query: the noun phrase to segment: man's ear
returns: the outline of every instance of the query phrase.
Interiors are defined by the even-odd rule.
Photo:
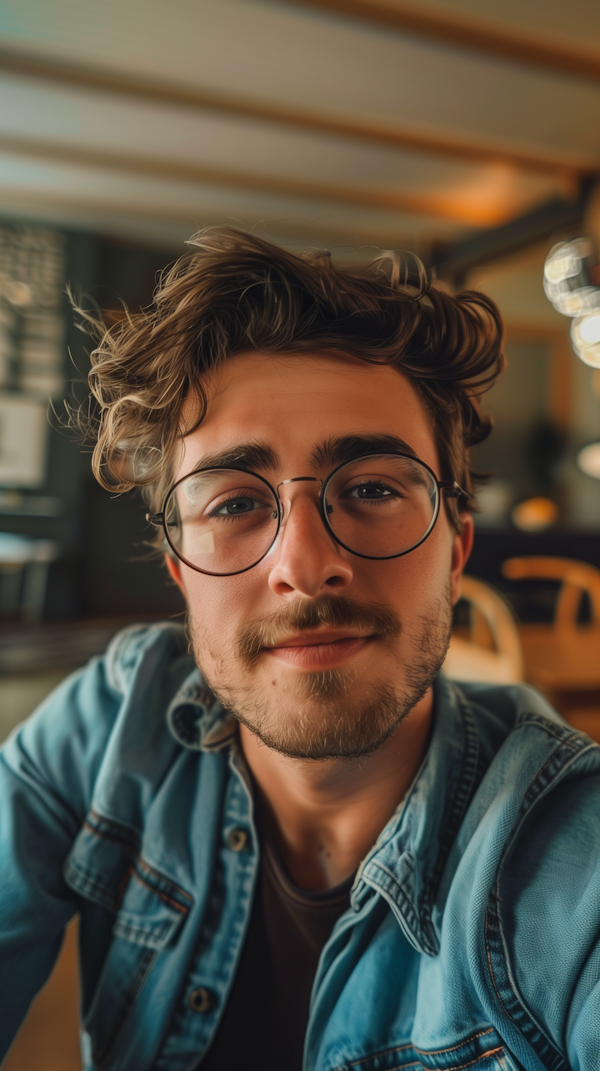
[[[462,527],[460,533],[455,533],[453,542],[451,566],[451,597],[452,605],[456,605],[461,595],[461,585],[462,575],[472,548],[474,535],[473,517],[469,514],[463,514],[460,518]]]
[[[186,599],[187,595],[184,584],[179,565],[169,554],[165,554],[165,565],[172,579],[179,588]]]

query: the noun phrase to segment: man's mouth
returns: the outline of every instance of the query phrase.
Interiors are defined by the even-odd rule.
[[[335,668],[363,651],[375,638],[374,634],[365,635],[361,633],[342,630],[323,629],[291,634],[273,645],[264,648],[266,653],[287,665],[307,671],[314,670],[323,670]]]

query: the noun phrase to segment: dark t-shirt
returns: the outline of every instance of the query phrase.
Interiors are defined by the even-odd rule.
[[[262,854],[259,877],[248,931],[233,986],[213,1044],[199,1066],[204,1071],[301,1071],[304,1039],[308,1018],[310,994],[320,955],[337,919],[348,909],[353,876],[332,889],[321,892],[304,891],[293,883],[287,874],[276,848],[263,829],[261,833]]]

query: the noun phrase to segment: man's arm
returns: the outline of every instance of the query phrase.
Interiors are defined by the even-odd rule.
[[[67,679],[12,736],[0,753],[0,989],[3,998],[0,1013],[0,1060],[4,1057],[35,995],[48,979],[60,948],[66,923],[77,910],[76,900],[62,879],[62,867],[85,816],[106,742],[122,698],[107,684],[104,660],[95,660],[83,671]]]

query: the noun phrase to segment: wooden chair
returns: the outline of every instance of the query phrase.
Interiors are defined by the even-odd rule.
[[[546,693],[557,708],[572,724],[600,742],[600,572],[591,565],[574,560],[550,557],[509,558],[502,566],[503,575],[512,580],[552,580],[560,582],[553,623],[547,624],[521,624],[519,630],[524,655],[526,679]],[[583,594],[588,595],[591,619],[589,624],[581,624],[576,620]]]
[[[501,595],[490,586],[470,576],[463,576],[461,597],[470,604],[470,624],[466,637],[454,631],[443,668],[447,675],[456,680],[501,683],[511,683],[523,680],[523,660],[518,630],[513,614]]]

